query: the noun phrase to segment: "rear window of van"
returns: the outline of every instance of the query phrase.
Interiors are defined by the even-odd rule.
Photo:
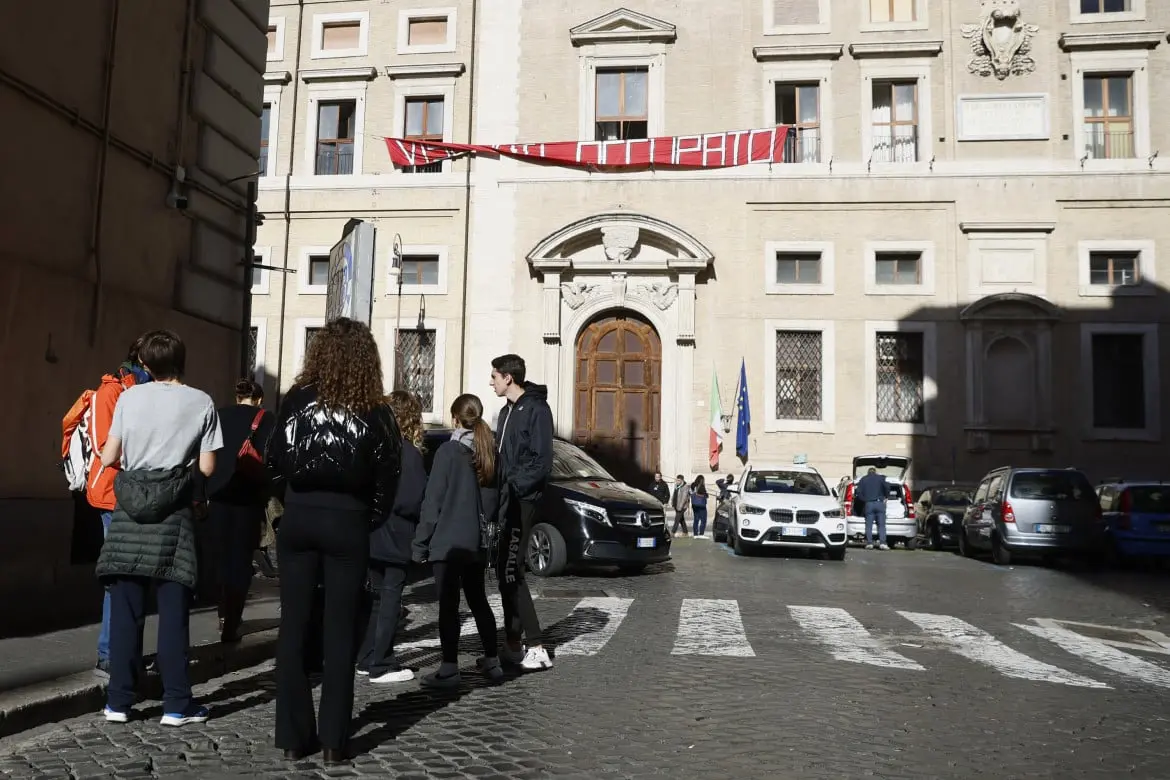
[[[1012,480],[1010,494],[1012,498],[1056,501],[1063,500],[1075,500],[1096,499],[1093,489],[1085,476],[1077,471],[1052,471],[1050,472],[1021,472],[1014,475]]]

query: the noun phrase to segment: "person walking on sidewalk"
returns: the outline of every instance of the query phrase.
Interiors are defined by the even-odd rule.
[[[691,504],[689,487],[686,483],[683,475],[679,474],[676,478],[674,491],[671,500],[671,505],[675,512],[674,522],[672,526],[672,536],[688,536],[686,520],[686,513]]]
[[[188,674],[189,610],[198,575],[195,535],[193,462],[204,477],[212,474],[223,441],[215,406],[208,394],[183,384],[186,352],[184,342],[173,332],[162,330],[145,335],[138,356],[154,381],[125,390],[119,397],[100,461],[106,468],[122,463],[114,484],[116,506],[97,566],[97,575],[110,586],[111,604],[110,639],[110,679],[104,716],[110,722],[127,723],[136,700],[136,686],[142,663],[142,648],[148,588],[155,586],[158,617],[158,665],[164,686],[162,725],[177,726],[207,721],[208,709],[194,703]]]
[[[708,496],[705,486],[705,481],[703,475],[698,475],[692,484],[690,490],[691,505],[693,514],[693,537],[698,538],[705,536],[707,520],[707,506]]]
[[[889,550],[886,540],[886,522],[887,504],[890,488],[884,476],[880,475],[871,466],[866,476],[859,480],[856,490],[855,500],[861,503],[864,509],[866,549],[874,549],[873,526],[877,523],[879,535],[878,550]]]
[[[263,410],[264,389],[251,378],[240,379],[235,386],[235,404],[218,410],[224,446],[216,460],[215,470],[208,482],[208,528],[217,559],[219,628],[222,642],[238,642],[244,608],[253,577],[253,556],[259,547],[271,485],[263,460],[268,440],[273,430],[275,416]]]
[[[397,389],[386,398],[399,426],[402,438],[401,451],[401,472],[392,507],[387,517],[371,532],[369,574],[373,600],[368,624],[358,663],[358,674],[369,676],[370,682],[379,684],[403,682],[413,679],[414,671],[402,666],[393,649],[396,633],[401,620],[402,595],[411,561],[413,541],[420,517],[427,480],[422,451],[424,440],[421,403],[413,393]]]
[[[277,539],[280,579],[281,621],[277,640],[275,742],[289,760],[300,760],[321,745],[326,765],[344,763],[351,733],[359,616],[367,575],[371,529],[393,506],[400,469],[401,435],[393,415],[383,398],[383,378],[377,343],[366,325],[344,317],[328,322],[312,339],[299,376],[283,401],[268,448],[267,465],[278,486],[284,484],[284,513]],[[305,659],[310,642],[322,643],[323,666],[319,718],[314,718],[313,694]],[[323,622],[319,631],[312,631],[317,586],[323,585]]]
[[[491,385],[495,394],[508,400],[497,422],[497,468],[499,488],[499,539],[497,568],[505,627],[505,644],[501,656],[508,663],[518,663],[524,671],[548,670],[553,664],[543,644],[540,622],[525,578],[526,558],[537,506],[551,472],[553,459],[553,419],[547,400],[547,387],[526,381],[526,364],[519,355],[507,354],[492,360]]]
[[[451,439],[440,446],[436,453],[413,546],[414,561],[432,563],[439,604],[439,627],[442,661],[437,671],[423,677],[422,685],[434,688],[457,687],[461,681],[458,660],[461,625],[459,610],[461,589],[472,612],[484,652],[477,665],[489,679],[498,680],[504,677],[498,655],[496,621],[485,592],[488,517],[496,508],[495,471],[496,467],[495,444],[491,429],[483,419],[483,406],[477,395],[465,394],[458,397],[450,407],[455,427]]]

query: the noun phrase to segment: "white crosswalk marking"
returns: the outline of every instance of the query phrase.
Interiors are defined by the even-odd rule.
[[[1042,625],[1037,626],[1013,624],[1034,635],[1051,641],[1066,651],[1114,672],[1160,687],[1170,688],[1170,671],[1161,666],[1125,652],[1092,638],[1074,632],[1049,622],[1036,620]]]
[[[504,622],[501,597],[497,594],[488,595],[488,602],[492,609],[498,631],[502,633]],[[461,637],[476,636],[478,633],[474,617],[468,617],[462,624],[460,633]],[[462,607],[466,609],[466,603]]]
[[[571,626],[587,624],[595,620],[599,623],[604,619],[599,628],[582,634],[557,647],[557,655],[571,655],[592,656],[598,654],[618,630],[626,616],[633,599],[629,598],[612,598],[592,597],[583,599],[578,603],[571,614],[563,621]],[[601,613],[604,617],[599,617],[596,613]]]
[[[989,666],[1007,677],[1062,684],[1079,687],[1110,688],[1105,684],[1067,671],[1032,658],[1007,646],[988,633],[957,618],[949,616],[899,611],[899,614],[917,625],[928,634],[946,641],[954,652],[968,659]]]
[[[747,639],[737,601],[716,599],[684,599],[680,611],[679,627],[672,655],[704,655],[746,657],[754,657],[755,653]]]
[[[838,660],[889,668],[923,671],[924,667],[917,662],[886,648],[855,618],[844,609],[791,605],[787,608],[803,630],[811,634],[829,648],[834,658]]]

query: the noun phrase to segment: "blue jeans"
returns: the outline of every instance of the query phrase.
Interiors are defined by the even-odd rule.
[[[101,628],[98,641],[98,662],[109,661],[110,625],[111,597],[108,588],[104,588]],[[101,512],[101,518],[103,525],[103,539],[107,536],[112,518],[112,512]]]
[[[880,544],[886,544],[886,515],[887,511],[886,502],[883,498],[883,500],[867,502],[865,506],[865,516],[866,526],[865,535],[867,544],[873,544],[873,526],[876,521],[878,527]]]
[[[692,505],[693,516],[692,527],[694,536],[702,536],[705,532],[707,521],[707,510],[706,506]]]
[[[147,593],[151,586],[155,586],[158,618],[157,663],[163,682],[164,714],[186,714],[194,707],[188,674],[189,648],[189,613],[192,591],[176,582],[139,577],[120,577],[113,580],[110,590],[112,597],[112,646],[107,704],[114,711],[129,712],[137,700],[136,689],[142,664],[144,627],[146,620]]]

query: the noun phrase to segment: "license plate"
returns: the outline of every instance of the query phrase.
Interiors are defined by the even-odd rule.
[[[1035,526],[1037,533],[1066,533],[1070,531],[1070,526],[1064,525],[1040,524]]]
[[[786,527],[782,529],[782,536],[799,536],[801,537],[806,536],[806,529],[801,527]]]
[[[637,538],[637,548],[652,548],[656,547],[657,538],[652,537],[646,538]]]

